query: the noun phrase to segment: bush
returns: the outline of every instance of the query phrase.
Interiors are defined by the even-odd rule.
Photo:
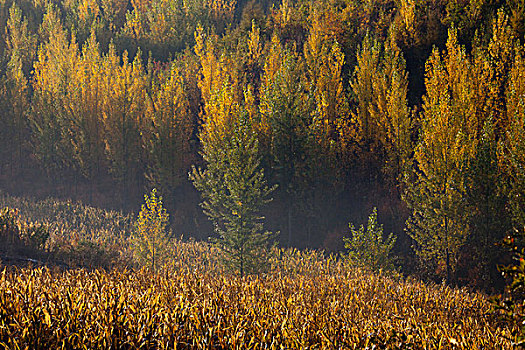
[[[348,250],[348,258],[355,264],[361,267],[369,268],[375,271],[382,270],[395,270],[394,259],[391,255],[391,251],[396,241],[396,237],[391,232],[385,240],[383,232],[383,226],[377,223],[377,209],[374,208],[368,219],[368,224],[366,230],[362,224],[357,231],[353,224],[349,222],[349,226],[352,236],[343,238],[345,246]]]
[[[139,213],[132,238],[132,242],[134,247],[134,256],[139,263],[144,266],[150,266],[152,271],[154,271],[165,263],[166,251],[169,241],[167,229],[169,215],[163,207],[162,198],[157,196],[156,189],[153,189],[150,196],[145,195],[145,204],[143,204]]]

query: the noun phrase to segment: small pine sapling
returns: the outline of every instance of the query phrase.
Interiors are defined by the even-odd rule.
[[[383,225],[377,223],[377,209],[374,208],[368,219],[366,230],[363,224],[357,230],[351,222],[349,226],[352,236],[343,238],[345,246],[348,250],[348,257],[352,263],[356,264],[361,267],[369,268],[374,271],[385,270],[395,270],[394,262],[395,260],[391,255],[391,251],[397,239],[392,232],[385,238],[383,234]]]

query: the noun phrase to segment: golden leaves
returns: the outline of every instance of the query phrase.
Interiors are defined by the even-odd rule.
[[[214,253],[201,242],[177,245],[177,258],[170,273],[161,276],[145,271],[98,271],[72,270],[59,272],[46,269],[3,270],[0,291],[0,340],[6,348],[57,348],[63,345],[72,348],[166,348],[247,349],[313,348],[330,349],[376,347],[390,349],[406,348],[421,349],[437,348],[454,349],[507,348],[511,345],[504,336],[508,329],[499,327],[488,315],[489,306],[485,296],[443,286],[429,286],[419,282],[406,282],[383,276],[371,275],[325,258],[317,252],[281,251],[272,262],[272,272],[262,276],[235,277],[197,261],[205,254],[210,261],[215,261]]]

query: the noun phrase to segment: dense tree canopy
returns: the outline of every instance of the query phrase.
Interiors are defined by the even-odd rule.
[[[204,143],[217,151],[232,146],[227,139],[241,115],[250,122],[265,183],[278,185],[273,201],[264,211],[269,229],[281,232],[281,242],[291,246],[341,249],[348,222],[361,222],[376,205],[388,231],[399,234],[394,250],[407,272],[425,265],[425,274],[461,283],[473,282],[472,276],[489,276],[478,284],[491,285],[496,280],[495,265],[502,257],[491,248],[513,228],[524,224],[524,124],[525,54],[523,49],[525,8],[520,1],[459,1],[255,0],[7,0],[0,2],[0,185],[9,190],[44,195],[72,195],[95,203],[128,209],[137,207],[146,188],[158,187],[170,212],[173,228],[203,238],[213,232],[198,210],[198,199],[186,175],[192,164],[207,166],[200,152]]]

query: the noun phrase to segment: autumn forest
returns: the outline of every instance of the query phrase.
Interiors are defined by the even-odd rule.
[[[395,264],[401,271],[428,279],[485,289],[501,288],[503,279],[495,266],[512,262],[503,238],[522,231],[525,224],[525,34],[525,2],[518,0],[441,1],[385,0],[282,0],[1,0],[0,9],[0,187],[7,192],[25,196],[70,198],[103,207],[136,212],[145,193],[155,187],[163,196],[174,234],[206,240],[214,230],[198,206],[200,198],[188,176],[193,166],[206,168],[207,161],[202,149],[222,149],[240,127],[254,136],[260,167],[269,186],[275,187],[263,211],[266,226],[277,233],[281,246],[341,251],[349,222],[364,223],[374,206],[386,231],[395,233]]]

